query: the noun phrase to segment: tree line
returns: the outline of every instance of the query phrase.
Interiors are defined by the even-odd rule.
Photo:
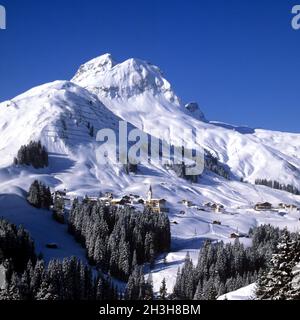
[[[113,300],[119,298],[119,293],[117,289],[113,284],[109,277],[104,277],[99,274],[97,276],[93,276],[91,268],[76,258],[66,258],[62,261],[56,260],[51,260],[47,266],[35,253],[33,240],[30,237],[29,233],[22,227],[17,228],[15,225],[8,223],[5,219],[0,219],[0,265],[4,266],[5,270],[5,288],[0,290],[0,300]]]
[[[19,150],[16,157],[14,159],[14,165],[23,165],[32,166],[36,169],[47,167],[48,167],[49,162],[48,157],[48,153],[45,147],[43,146],[42,145],[40,141],[36,142],[35,141],[31,141],[28,145],[23,145]]]
[[[62,224],[65,223],[65,209],[64,200],[63,196],[56,193],[52,196],[51,192],[49,187],[39,181],[35,180],[31,185],[28,192],[27,199],[28,203],[36,208],[50,210],[48,209],[52,208],[52,215],[53,219]]]
[[[252,229],[250,233],[253,241],[253,247],[246,248],[236,240],[234,244],[227,244],[206,242],[202,248],[199,255],[198,263],[195,268],[188,253],[183,268],[178,271],[174,292],[168,299],[179,299],[214,300],[219,296],[257,281],[256,300],[300,300],[300,237],[298,233],[293,233],[266,225]],[[35,254],[34,243],[29,234],[23,227],[18,227],[0,218],[0,265],[5,267],[5,286],[0,291],[0,300],[114,300],[118,299],[135,300],[147,300],[154,299],[152,275],[150,274],[146,281],[142,265],[135,265],[128,279],[126,288],[124,292],[120,292],[109,277],[101,274],[93,275],[91,268],[74,257],[66,258],[62,261],[52,259],[47,266],[41,258]],[[165,278],[163,279],[158,299],[167,299]]]
[[[148,262],[152,265],[157,254],[169,251],[171,239],[170,230],[170,223],[166,213],[156,214],[147,208],[141,213],[127,206],[122,207],[108,206],[101,202],[93,203],[86,201],[80,202],[75,199],[68,218],[68,227],[69,231],[86,249],[88,258],[91,264],[95,265],[104,272],[119,279],[126,281],[134,270],[136,266]]]
[[[300,191],[294,186],[290,184],[283,184],[275,180],[260,179],[256,179],[255,182],[256,185],[263,185],[274,189],[286,191],[293,194],[298,195],[300,195]]]
[[[206,152],[204,159],[204,168],[228,180],[230,179],[230,170],[220,163],[217,158],[207,151]],[[171,170],[175,172],[177,176],[186,180],[190,181],[194,183],[197,183],[200,176],[201,175],[190,176],[186,174],[186,173],[188,166],[185,162],[179,163],[170,162],[164,165],[164,166],[167,170]]]
[[[166,213],[157,214],[152,212],[150,208],[145,208],[143,213],[136,211],[128,206],[108,206],[99,200],[96,204],[92,202],[86,197],[81,203],[76,198],[68,215],[68,230],[75,238],[79,242],[86,248],[87,256],[91,264],[95,265],[105,273],[109,272],[113,276],[125,281],[127,281],[135,266],[148,262],[152,266],[157,255],[162,252],[169,252],[171,240],[170,227],[170,222]],[[56,194],[52,197],[49,187],[38,181],[34,181],[30,187],[27,199],[30,204],[37,208],[52,209],[52,215],[54,219],[60,223],[65,223],[64,206],[64,202],[61,195]]]
[[[218,159],[212,155],[209,151],[206,150],[205,158],[204,163],[206,169],[228,180],[230,180],[230,169],[226,166],[218,161]]]
[[[253,247],[245,248],[237,238],[234,244],[214,243],[210,241],[206,241],[200,251],[197,266],[196,264],[195,268],[189,255],[187,254],[184,265],[178,272],[173,294],[173,298],[187,300],[195,299],[198,300],[213,300],[222,295],[250,284],[256,281],[262,272],[267,268],[270,258],[276,247],[276,244],[282,233],[279,229],[269,226],[258,227],[249,231],[253,241]]]
[[[31,239],[29,234],[22,226],[18,228],[15,225],[11,224],[2,218],[0,218],[0,264],[7,259],[11,260],[15,270],[19,272],[23,271],[29,261],[35,262],[36,259],[34,242]]]

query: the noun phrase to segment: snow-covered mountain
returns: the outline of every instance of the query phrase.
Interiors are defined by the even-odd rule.
[[[36,140],[40,139],[50,152],[63,153],[69,154],[76,150],[79,145],[92,142],[89,127],[93,127],[95,132],[102,128],[110,128],[114,130],[118,130],[118,123],[119,119],[102,104],[93,94],[71,82],[65,81],[58,81],[51,83],[42,85],[32,89],[25,93],[9,101],[6,101],[0,104],[0,122],[1,134],[0,149],[2,154],[1,159],[1,165],[11,164],[12,158],[22,144],[26,144],[31,140]]]
[[[250,128],[236,127],[220,123],[207,123],[203,114],[196,104],[188,104],[185,108],[158,67],[137,59],[130,59],[122,63],[116,63],[110,54],[106,54],[83,64],[71,81],[94,93],[113,113],[144,131],[157,137],[161,137],[162,132],[170,132],[170,143],[181,143],[182,132],[186,129],[196,130],[203,139],[203,147],[211,152],[222,162],[228,165],[236,176],[252,182],[257,178],[264,178],[277,180],[283,183],[288,182],[300,188],[300,155],[300,143],[299,134],[280,133],[263,130],[255,130]]]
[[[42,216],[35,210],[31,212],[24,198],[31,182],[37,178],[55,189],[67,188],[69,197],[89,195],[97,196],[99,192],[111,191],[117,196],[133,193],[145,197],[151,183],[155,195],[166,199],[170,210],[169,216],[172,223],[172,251],[167,258],[170,264],[161,268],[162,261],[158,259],[153,275],[156,290],[160,284],[162,277],[166,277],[168,288],[172,289],[178,266],[183,262],[186,251],[190,251],[192,258],[196,259],[199,248],[204,238],[227,241],[231,241],[229,235],[237,231],[247,233],[250,228],[266,222],[295,230],[300,227],[300,212],[283,210],[258,213],[253,210],[254,203],[268,201],[276,206],[281,202],[300,205],[300,197],[286,192],[252,184],[256,178],[274,179],[286,184],[291,184],[300,189],[300,135],[234,126],[220,122],[208,122],[196,103],[184,104],[177,96],[159,68],[142,60],[130,59],[122,63],[115,62],[111,55],[107,54],[83,64],[71,81],[58,81],[37,87],[11,100],[0,103],[0,213],[17,224],[22,223],[34,236],[39,250],[43,251],[46,259],[81,253],[79,245],[69,239],[61,225],[56,231],[54,223],[46,213]],[[170,132],[170,143],[180,143],[182,134],[185,129],[197,130],[202,136],[202,146],[231,171],[231,180],[227,180],[207,169],[196,184],[177,177],[175,173],[164,168],[159,162],[143,163],[136,174],[127,175],[122,166],[112,162],[100,166],[96,159],[97,145],[95,137],[98,129],[109,128],[117,132],[120,119],[159,139],[164,131]],[[49,168],[36,170],[32,168],[12,166],[13,159],[21,145],[26,144],[31,140],[41,140],[51,154]],[[207,202],[219,203],[225,206],[225,213],[217,216],[202,206]],[[43,245],[48,242],[65,242],[62,251],[45,250]],[[195,206],[187,207],[181,203],[183,199],[191,201]],[[222,225],[212,224],[217,219]],[[244,239],[245,244],[249,246],[249,239]]]

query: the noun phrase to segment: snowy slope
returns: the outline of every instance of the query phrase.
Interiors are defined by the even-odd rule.
[[[219,297],[218,300],[253,300],[255,297],[255,290],[256,286],[255,284],[251,284],[251,285],[242,288],[232,292],[230,292],[226,294]]]
[[[199,116],[195,117],[186,109],[158,67],[138,59],[130,59],[117,64],[109,53],[83,64],[71,81],[83,87],[96,94],[99,98],[110,110],[123,119],[133,124],[140,129],[157,137],[162,137],[171,142],[177,144],[181,142],[182,132],[186,129],[195,129],[203,140],[201,144],[231,168],[236,177],[253,182],[257,178],[275,179],[283,183],[288,182],[300,188],[299,134],[274,133],[269,131],[235,127],[220,123],[207,123],[199,120]]]
[[[26,144],[31,140],[36,140],[41,139],[43,144],[47,147],[50,152],[68,154],[75,150],[79,145],[89,143],[94,141],[89,134],[88,123],[93,126],[95,132],[102,128],[111,128],[117,131],[119,119],[100,103],[98,99],[86,90],[68,81],[57,81],[52,83],[42,85],[32,89],[25,93],[9,101],[6,101],[0,104],[0,129],[1,133],[0,150],[1,153],[0,166],[11,164],[12,159],[21,145]]]
[[[11,100],[0,104],[0,214],[15,223],[24,224],[36,240],[38,249],[44,253],[46,259],[73,255],[84,256],[81,249],[63,227],[56,224],[47,213],[30,208],[25,202],[26,192],[34,179],[39,179],[54,189],[67,189],[69,197],[90,195],[97,196],[99,192],[112,191],[116,197],[132,193],[145,197],[151,183],[155,197],[165,198],[169,206],[172,236],[172,251],[166,256],[167,264],[163,265],[163,257],[158,258],[153,273],[155,291],[159,288],[162,278],[166,277],[168,290],[172,291],[178,267],[182,264],[187,250],[196,264],[199,248],[205,239],[232,241],[229,237],[232,232],[247,233],[250,227],[266,223],[295,230],[300,230],[300,212],[283,210],[257,213],[253,209],[254,203],[268,201],[275,206],[282,202],[300,205],[300,197],[285,192],[241,182],[239,178],[243,177],[250,182],[257,177],[279,180],[299,187],[300,149],[299,135],[233,126],[218,122],[207,122],[198,109],[195,116],[180,101],[158,67],[134,58],[117,65],[110,55],[103,55],[82,66],[72,81],[58,81],[37,87]],[[140,129],[157,137],[171,125],[176,129],[172,138],[175,142],[180,140],[180,133],[187,128],[198,128],[203,136],[203,145],[232,169],[234,176],[230,182],[210,172],[206,171],[197,184],[193,184],[176,176],[174,172],[167,170],[156,161],[140,165],[138,173],[127,175],[121,166],[109,161],[104,165],[98,165],[96,154],[98,145],[90,133],[89,127],[93,126],[96,131],[103,128],[111,128],[118,134],[118,121],[123,118]],[[20,146],[38,138],[50,151],[50,164],[48,168],[37,170],[26,167],[12,167],[12,161]],[[205,202],[216,202],[225,205],[225,212],[221,214],[212,213],[208,208],[200,210]],[[57,242],[62,245],[60,251],[45,250],[46,242]],[[184,199],[192,201],[196,206],[188,208],[179,202]],[[251,245],[251,240],[244,238],[245,245]],[[214,220],[220,221],[222,225],[213,225]]]
[[[20,196],[9,194],[0,194],[0,200],[1,216],[7,219],[11,222],[17,225],[23,225],[28,231],[29,229],[32,237],[35,241],[36,252],[38,253],[42,252],[45,260],[48,261],[52,258],[61,259],[67,256],[76,256],[84,261],[85,261],[85,251],[73,238],[68,235],[66,226],[57,224],[52,218],[51,213],[47,211],[34,209]],[[59,246],[57,250],[46,249],[46,245],[50,243],[55,243]]]

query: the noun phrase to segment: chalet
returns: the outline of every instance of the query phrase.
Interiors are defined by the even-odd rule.
[[[230,238],[232,239],[236,239],[240,238],[240,234],[236,232],[234,232],[230,234]]]
[[[145,204],[147,208],[148,207],[151,208],[153,212],[160,213],[164,212],[168,212],[168,208],[166,208],[166,200],[164,199],[153,199],[149,200],[146,200]]]
[[[87,204],[96,204],[100,199],[98,197],[94,197],[88,196],[87,195],[82,199],[82,203]]]
[[[134,200],[132,197],[125,195],[122,199],[125,204],[131,204],[135,201]]]
[[[211,205],[211,209],[215,210],[214,211],[214,212],[219,213],[223,211],[224,210],[224,206],[223,205],[214,203],[214,204]]]
[[[98,199],[96,199],[100,201],[103,203],[108,206],[111,205],[130,205],[134,203],[133,198],[127,195],[126,195],[121,198],[114,198],[112,193],[106,193],[105,196]]]
[[[143,199],[138,199],[137,203],[140,204],[144,204],[145,202],[145,200]]]
[[[125,201],[123,198],[118,198],[114,199],[111,199],[110,202],[111,205],[125,205],[126,202]]]
[[[297,209],[297,206],[292,204],[286,204],[285,206],[285,210],[286,209],[294,210]]]
[[[263,203],[259,203],[255,205],[255,209],[256,211],[260,211],[271,210],[272,208],[272,204],[267,202]]]
[[[109,199],[113,199],[114,197],[113,193],[109,192],[106,192],[105,194],[105,198]]]
[[[106,206],[110,205],[111,199],[106,197],[100,197],[99,200],[101,203],[106,205]]]
[[[281,209],[297,210],[298,208],[296,205],[292,204],[279,203],[278,208]]]
[[[213,204],[210,202],[206,203],[205,202],[204,206],[207,207],[211,208]]]
[[[205,203],[204,206],[204,207],[208,207],[209,208],[213,211],[217,213],[223,212],[224,210],[224,206],[222,205],[221,204],[208,202],[209,203]]]
[[[72,202],[71,198],[67,196],[67,190],[65,189],[63,190],[59,190],[52,192],[52,197],[55,201],[60,200],[62,203],[63,207],[67,206],[71,206]],[[53,206],[51,206],[51,209],[53,209]]]
[[[182,200],[182,202],[181,203],[187,207],[191,207],[193,204],[191,201],[187,200]]]
[[[130,194],[131,199],[132,198],[138,199],[141,197],[138,195],[134,194]]]
[[[67,190],[65,189],[63,190],[58,190],[53,193],[53,197],[54,196],[58,197],[63,198],[67,196]]]
[[[166,206],[167,201],[164,199],[157,199],[153,198],[153,196],[152,187],[150,186],[147,199],[145,201],[145,206],[151,208],[153,212],[157,213],[168,212],[168,208]]]

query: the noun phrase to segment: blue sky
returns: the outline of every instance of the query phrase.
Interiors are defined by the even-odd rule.
[[[144,59],[160,66],[178,94],[184,102],[197,101],[208,119],[222,121],[234,124],[288,131],[299,132],[300,108],[299,72],[300,68],[300,30],[296,31],[291,28],[292,8],[298,1],[280,0],[213,0],[122,0],[50,0],[0,0],[7,10],[7,30],[0,30],[0,101],[11,98],[34,86],[58,79],[70,79],[80,65],[93,57],[109,52],[119,61],[132,57]]]

